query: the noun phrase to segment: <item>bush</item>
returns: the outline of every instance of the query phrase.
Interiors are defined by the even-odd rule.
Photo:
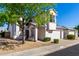
[[[74,40],[75,39],[75,35],[67,35],[67,39]]]
[[[43,41],[46,42],[51,40],[51,38],[47,37],[46,39],[45,37]]]
[[[54,39],[54,43],[59,43],[59,39]]]

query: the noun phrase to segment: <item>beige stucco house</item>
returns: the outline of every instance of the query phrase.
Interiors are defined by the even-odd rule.
[[[45,24],[45,25],[38,28],[36,27],[36,23],[34,22],[30,22],[30,26],[25,26],[26,38],[27,39],[35,39],[36,41],[41,40],[42,40],[46,37],[50,37],[52,42],[54,38],[55,39],[62,39],[67,38],[65,37],[69,34],[71,34],[75,35],[76,39],[78,36],[78,31],[74,29],[69,29],[61,26],[57,26],[57,18],[56,20],[57,15],[55,11],[52,9],[50,9],[49,12],[52,20],[49,22],[47,23],[49,24]],[[10,37],[16,39],[18,38],[19,39],[23,38],[22,37],[22,36],[19,26],[18,27],[15,23],[14,25],[9,25]]]

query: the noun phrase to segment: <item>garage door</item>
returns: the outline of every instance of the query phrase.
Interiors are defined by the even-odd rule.
[[[53,31],[52,36],[51,38],[54,39],[60,39],[60,31]]]

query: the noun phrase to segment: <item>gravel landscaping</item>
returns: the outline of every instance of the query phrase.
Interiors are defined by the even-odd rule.
[[[64,47],[67,48],[67,45],[74,44],[74,43],[78,43],[79,42],[79,40],[76,39],[76,40],[66,40],[64,39],[64,40],[60,40],[59,44],[55,44],[50,42],[49,40],[48,42],[42,42],[42,41],[33,42],[33,41],[26,41],[25,44],[20,44],[21,43],[21,41],[18,42],[18,41],[15,40],[11,40],[11,39],[5,39],[7,42],[9,42],[8,48],[6,46],[5,49],[0,49],[0,55],[5,55],[10,53],[19,52],[19,51],[25,51],[25,50],[33,49],[34,48],[42,47],[42,46],[49,46],[52,45],[52,47],[47,50],[51,50],[51,48],[54,50],[55,50],[56,46],[58,49],[59,47]],[[2,40],[5,41],[2,39]],[[79,39],[79,38],[78,38]],[[53,46],[54,46],[54,47]]]
[[[36,42],[30,41],[26,41],[25,44],[16,44],[16,43],[18,41],[14,40],[7,39],[7,41],[11,43],[15,42],[14,44],[9,44],[11,47],[9,50],[6,46],[5,49],[0,49],[0,55],[10,53],[21,51],[29,49],[35,48],[43,46],[45,46],[53,44],[54,43],[48,42],[44,42],[40,41]]]

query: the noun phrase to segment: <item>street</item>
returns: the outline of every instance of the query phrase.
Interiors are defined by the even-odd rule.
[[[75,45],[71,47],[61,50],[48,54],[45,56],[79,56],[79,44]]]

